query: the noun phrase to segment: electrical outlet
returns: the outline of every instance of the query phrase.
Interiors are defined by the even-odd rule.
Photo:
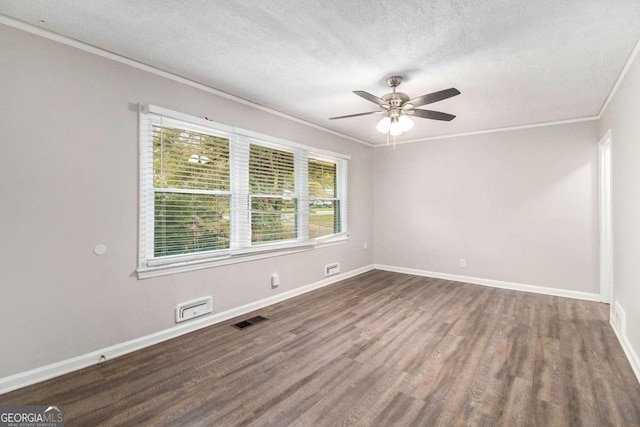
[[[365,241],[363,245],[363,250],[367,250],[368,248],[368,243]]]
[[[459,264],[461,268],[465,268],[466,266],[466,260],[462,258],[461,260],[460,258]]]

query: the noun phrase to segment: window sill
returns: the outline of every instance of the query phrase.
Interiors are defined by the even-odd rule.
[[[300,245],[284,248],[266,248],[262,251],[255,251],[250,253],[218,256],[216,257],[190,260],[165,265],[151,266],[137,269],[138,280],[168,275],[210,268],[239,263],[254,261],[269,258],[305,252],[310,250],[345,244],[349,241],[348,235],[342,235],[316,241],[311,241],[304,245]]]

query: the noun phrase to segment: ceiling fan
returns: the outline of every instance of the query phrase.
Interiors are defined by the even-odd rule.
[[[434,120],[449,121],[453,120],[457,116],[441,112],[429,110],[415,109],[417,107],[433,103],[453,97],[461,93],[455,87],[420,96],[412,99],[406,94],[401,92],[396,92],[396,88],[402,83],[402,76],[391,76],[386,79],[386,84],[392,88],[392,92],[385,94],[381,98],[364,91],[354,91],[355,94],[380,106],[381,110],[335,117],[329,118],[331,120],[348,118],[367,115],[380,114],[384,115],[383,119],[377,124],[376,129],[382,133],[389,134],[393,136],[397,136],[413,127],[413,121],[409,118],[410,116]]]

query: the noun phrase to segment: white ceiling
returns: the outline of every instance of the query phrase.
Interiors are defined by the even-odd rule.
[[[0,0],[0,13],[141,62],[370,143],[382,144],[386,137],[374,130],[380,116],[367,116],[329,122],[329,117],[376,110],[376,106],[350,92],[361,89],[379,96],[389,91],[383,80],[394,73],[406,78],[399,89],[412,97],[451,87],[461,90],[462,95],[422,108],[447,112],[459,116],[450,123],[415,118],[416,126],[397,140],[410,140],[506,127],[597,116],[640,37],[640,0],[417,0],[389,1],[367,0],[223,0],[156,0],[136,1],[114,0]]]

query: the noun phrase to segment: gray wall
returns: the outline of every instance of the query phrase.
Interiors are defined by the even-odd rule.
[[[324,279],[323,266],[339,260],[343,273],[373,263],[373,252],[362,250],[365,240],[372,246],[372,148],[94,55],[5,26],[0,26],[0,126],[1,131],[0,158],[0,216],[0,279],[1,289],[0,378],[93,351],[174,326],[173,311],[176,303],[212,294],[216,313]],[[150,103],[224,123],[352,156],[349,168],[349,243],[282,257],[138,281],[134,275],[137,259],[138,212],[137,103]],[[270,275],[277,271],[281,276],[282,284],[276,291],[270,288]],[[108,254],[98,258],[92,251],[97,242],[107,244]]]
[[[390,148],[377,148],[375,152],[374,231],[376,237],[375,262],[380,264],[592,293],[598,293],[598,227],[597,182],[598,176],[597,121],[585,122],[427,141]],[[466,259],[466,269],[459,266],[460,258]]]
[[[614,301],[619,301],[626,313],[626,336],[636,355],[640,355],[640,54],[636,58],[601,118],[600,129],[601,137],[608,129],[612,129],[612,200],[613,246],[614,256],[613,281]]]

